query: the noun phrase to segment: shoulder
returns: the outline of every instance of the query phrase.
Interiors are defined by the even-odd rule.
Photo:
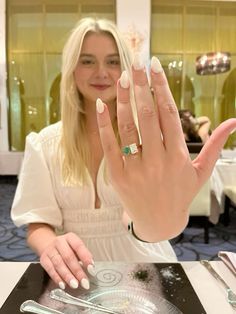
[[[48,126],[42,129],[39,133],[33,132],[30,133],[27,137],[27,142],[35,143],[36,144],[37,143],[43,145],[51,144],[56,143],[60,140],[61,136],[62,129],[62,125],[61,121],[60,121],[56,123]]]

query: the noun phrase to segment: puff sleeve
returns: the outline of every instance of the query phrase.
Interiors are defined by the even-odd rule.
[[[50,171],[48,160],[46,160],[47,155],[43,146],[44,143],[39,133],[30,133],[26,139],[25,153],[19,178],[18,184],[13,202],[11,213],[11,217],[16,226],[32,223],[46,223],[60,229],[62,225],[62,214],[55,197],[52,179],[53,175]]]

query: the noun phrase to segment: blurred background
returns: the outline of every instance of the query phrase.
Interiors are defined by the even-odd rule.
[[[143,1],[144,11],[148,11],[149,17],[140,21],[134,20],[135,10],[139,10],[139,1],[91,0],[6,0],[5,5],[6,69],[8,75],[6,80],[8,149],[15,152],[24,150],[25,136],[32,131],[38,131],[45,126],[60,120],[60,114],[59,93],[61,58],[62,49],[69,32],[79,19],[86,16],[94,16],[107,18],[122,24],[122,18],[129,16],[130,24],[125,31],[127,38],[135,50],[139,49],[143,44],[148,46],[148,60],[153,55],[157,55],[161,61],[167,75],[171,89],[178,107],[191,109],[197,116],[207,116],[211,119],[213,129],[222,121],[228,118],[236,116],[236,1],[221,1],[149,0]],[[210,69],[206,74],[197,73],[197,60],[201,57],[201,66]],[[230,136],[225,147],[232,148],[236,146],[236,134]],[[133,12],[129,12],[129,6],[133,1]],[[221,58],[221,53],[227,53],[227,59]],[[227,62],[227,67],[222,70],[222,65]],[[217,68],[218,60],[221,66]],[[212,55],[210,60],[207,53]]]

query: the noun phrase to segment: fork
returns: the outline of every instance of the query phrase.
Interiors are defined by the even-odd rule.
[[[33,300],[27,300],[21,304],[20,309],[21,312],[25,312],[39,314],[63,314],[63,312],[56,310],[40,304]]]
[[[211,265],[209,261],[205,260],[201,260],[200,263],[207,268],[208,271],[218,280],[223,284],[226,289],[227,295],[227,299],[230,305],[232,305],[235,309],[236,307],[236,295],[223,279],[215,270]]]
[[[117,312],[100,305],[95,304],[95,303],[84,300],[73,296],[60,289],[55,289],[50,292],[50,296],[51,298],[65,303],[83,307],[96,310],[99,311],[110,314],[122,314],[118,312]]]

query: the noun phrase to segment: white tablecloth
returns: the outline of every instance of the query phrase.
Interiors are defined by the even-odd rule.
[[[215,166],[210,181],[211,179],[211,188],[213,195],[216,199],[212,199],[212,213],[210,218],[211,222],[216,223],[218,222],[219,216],[220,214],[224,212],[224,188],[232,186],[236,186],[236,158],[222,158],[217,161],[217,162]]]
[[[191,283],[204,307],[207,313],[208,314],[235,314],[236,312],[228,303],[227,301],[225,288],[198,262],[181,262],[182,265]],[[0,307],[2,305],[29,264],[28,263],[12,262],[0,262],[0,276],[1,280],[0,291]],[[211,262],[212,265],[218,273],[222,275],[224,279],[232,289],[236,292],[236,278],[225,265],[221,262]]]

